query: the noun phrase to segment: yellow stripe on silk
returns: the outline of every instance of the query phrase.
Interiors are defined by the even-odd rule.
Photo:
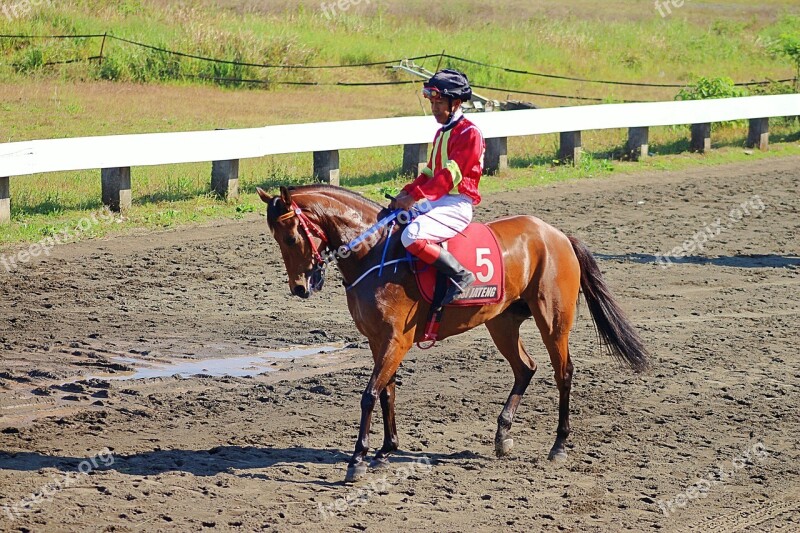
[[[459,165],[453,160],[448,160],[445,167],[449,170],[453,180],[453,187],[449,193],[450,194],[459,194],[458,187],[463,178]]]
[[[447,131],[442,135],[443,139],[442,142],[443,146],[441,154],[441,168],[449,170],[453,181],[453,186],[449,193],[450,194],[459,194],[458,187],[463,178],[459,165],[455,161],[448,159],[448,152],[447,148],[452,130],[452,129]]]

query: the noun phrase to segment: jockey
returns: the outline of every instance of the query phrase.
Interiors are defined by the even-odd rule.
[[[402,243],[409,252],[425,263],[431,265],[450,279],[442,304],[447,305],[476,280],[475,275],[459,263],[453,255],[438,245],[465,229],[472,220],[474,206],[481,201],[478,186],[482,173],[485,144],[481,131],[461,112],[461,103],[471,99],[472,93],[467,76],[457,70],[445,69],[438,72],[424,84],[422,92],[425,98],[429,99],[433,116],[442,127],[435,135],[432,151],[427,165],[413,182],[409,183],[391,203],[390,208],[409,210],[416,201],[427,199],[430,209],[413,220],[403,231],[401,237]]]

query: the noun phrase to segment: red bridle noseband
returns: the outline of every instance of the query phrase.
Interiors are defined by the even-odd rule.
[[[328,247],[329,242],[323,230],[306,216],[293,200],[289,211],[278,217],[276,221],[281,222],[297,216],[300,224],[304,231],[305,236],[311,247],[313,257],[319,267],[324,267],[327,262],[322,256],[319,248],[311,237],[312,234],[320,239],[322,245],[321,249],[324,250]]]

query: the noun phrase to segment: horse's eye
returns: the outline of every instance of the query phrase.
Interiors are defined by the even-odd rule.
[[[296,243],[297,245],[297,240],[294,236],[290,235],[285,238],[285,243],[289,246],[294,246]]]

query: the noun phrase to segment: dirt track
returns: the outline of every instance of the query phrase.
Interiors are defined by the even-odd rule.
[[[575,360],[570,458],[555,465],[546,460],[557,422],[557,391],[533,322],[525,327],[528,349],[540,365],[512,428],[516,446],[510,458],[494,459],[494,424],[512,384],[512,375],[483,328],[447,341],[431,352],[412,351],[401,368],[397,409],[402,451],[391,470],[353,487],[341,483],[357,429],[359,399],[372,362],[346,311],[343,292],[334,278],[313,301],[290,299],[276,245],[266,235],[263,219],[64,246],[3,278],[0,317],[0,529],[28,531],[284,530],[356,530],[671,531],[795,531],[800,529],[800,340],[797,326],[800,313],[800,158],[576,182],[491,197],[476,211],[480,220],[518,213],[534,214],[587,242],[599,258],[606,277],[653,352],[654,370],[637,377],[601,354],[585,306],[572,335],[572,353]],[[280,362],[276,371],[257,377],[84,381],[63,387],[54,386],[89,374],[126,370],[114,357],[123,355],[140,361],[241,354],[296,345],[349,346],[334,355]],[[665,269],[652,262],[719,218],[727,230]],[[4,511],[51,483],[61,486],[50,497],[16,513]],[[728,213],[756,196],[764,204],[733,220]],[[102,455],[88,476],[77,472],[107,447],[114,457]],[[381,442],[381,426],[378,414],[372,443]]]

